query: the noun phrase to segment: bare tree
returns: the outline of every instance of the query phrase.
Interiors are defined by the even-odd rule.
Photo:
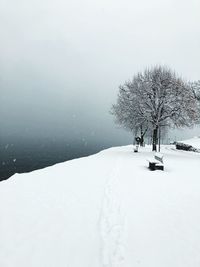
[[[150,128],[152,132],[152,150],[157,151],[158,135],[159,128],[164,127],[169,127],[173,126],[178,127],[187,126],[191,126],[198,120],[197,101],[191,88],[188,83],[185,82],[167,67],[157,66],[150,69],[146,69],[143,73],[139,73],[134,76],[132,80],[119,87],[119,92],[117,102],[116,104],[112,106],[112,113],[115,117],[117,123],[132,131],[141,128],[139,127],[144,127],[145,129]]]

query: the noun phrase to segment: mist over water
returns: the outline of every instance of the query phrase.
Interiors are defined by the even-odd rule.
[[[195,80],[200,78],[199,63],[199,52],[200,36],[199,27],[200,19],[199,14],[200,2],[195,0],[190,1],[182,0],[123,1],[89,0],[83,1],[45,0],[27,1],[1,0],[0,5],[0,32],[1,36],[0,49],[0,159],[1,166],[0,171],[1,179],[5,178],[16,172],[30,171],[59,162],[95,153],[107,147],[132,143],[132,135],[127,133],[116,126],[109,112],[111,106],[117,99],[118,86],[131,78],[133,74],[155,64],[164,64],[175,70],[186,79]],[[183,132],[175,132],[176,139],[198,135],[198,130],[188,130]]]
[[[19,139],[15,138],[10,142],[1,143],[0,151],[1,155],[0,158],[1,162],[0,175],[0,180],[6,179],[12,175],[17,172],[20,173],[27,172],[46,167],[60,162],[90,155],[95,153],[110,146],[110,143],[105,144],[96,142],[87,144],[85,140],[81,140],[76,142],[64,142],[64,139],[60,142],[53,140],[29,140],[29,143],[25,140]]]
[[[73,132],[73,129],[62,128],[59,131],[51,129],[48,130],[44,127],[42,132],[42,127],[36,132],[29,132],[28,129],[25,133],[21,130],[25,128],[21,127],[17,132],[12,132],[9,134],[1,134],[0,157],[1,166],[0,171],[0,180],[6,179],[15,173],[20,173],[27,172],[46,167],[60,162],[90,155],[98,152],[106,148],[113,146],[128,144],[132,142],[132,136],[129,134],[124,134],[123,130],[116,129],[116,132],[111,139],[110,131],[102,130],[96,133],[95,130],[90,131],[90,129],[86,130],[77,130]]]

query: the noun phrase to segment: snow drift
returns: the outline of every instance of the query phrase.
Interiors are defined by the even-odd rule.
[[[199,137],[195,137],[193,138],[188,140],[180,141],[176,143],[176,149],[181,150],[196,152],[200,153],[200,139]]]

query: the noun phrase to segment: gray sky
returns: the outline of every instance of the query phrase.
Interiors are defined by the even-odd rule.
[[[122,131],[117,130],[109,113],[110,105],[116,101],[118,85],[131,78],[133,74],[155,64],[164,64],[174,69],[185,78],[192,80],[200,79],[200,70],[199,66],[200,58],[200,18],[199,14],[200,6],[199,0],[122,0],[28,0],[0,0],[0,82],[1,98],[0,113],[1,133],[5,133],[32,136],[40,135],[58,137],[67,136],[71,138],[75,136],[94,136],[97,141],[103,138],[112,139],[114,135],[116,139],[128,138]],[[185,131],[184,134],[191,135],[195,132]]]

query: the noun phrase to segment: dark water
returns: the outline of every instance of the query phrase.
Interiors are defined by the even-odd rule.
[[[109,147],[109,145],[103,144],[88,144],[82,141],[78,142],[65,142],[45,141],[25,142],[22,140],[17,140],[13,141],[7,140],[6,142],[4,139],[0,146],[0,181],[7,179],[16,173],[21,173],[28,172],[46,167],[61,162],[73,159],[90,155]]]

